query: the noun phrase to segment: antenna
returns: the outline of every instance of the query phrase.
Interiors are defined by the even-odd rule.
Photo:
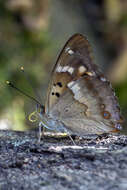
[[[9,81],[6,81],[6,84],[10,86],[12,88],[16,90],[27,97],[31,99],[42,107],[44,106],[37,100],[33,97],[29,95],[15,86]]]
[[[31,80],[25,71],[23,66],[21,66],[20,69],[23,73],[26,79],[29,83],[35,95],[35,97],[38,97],[41,102],[41,100],[40,95],[36,92],[34,88]]]

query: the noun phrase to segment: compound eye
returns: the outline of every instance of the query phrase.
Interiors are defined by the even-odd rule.
[[[37,104],[36,107],[37,112],[41,114],[44,114],[45,110],[44,106],[40,104]]]

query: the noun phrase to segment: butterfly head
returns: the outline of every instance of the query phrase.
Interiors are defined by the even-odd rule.
[[[45,107],[43,105],[39,104],[37,104],[36,107],[36,112],[41,115],[43,115],[45,112]]]

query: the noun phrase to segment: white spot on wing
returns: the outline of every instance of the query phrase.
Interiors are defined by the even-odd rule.
[[[68,71],[71,75],[73,73],[74,69],[73,67],[69,67]]]
[[[64,72],[68,71],[69,67],[70,66],[64,66],[63,68],[62,66],[62,71],[60,72]]]
[[[56,72],[61,72],[61,71],[63,67],[59,65],[58,66],[56,69]]]
[[[79,94],[80,87],[78,83],[77,85],[75,81],[71,81],[70,84],[69,82],[67,86],[71,89],[75,96],[77,94],[79,95]],[[78,92],[78,93],[77,93],[77,92]]]
[[[74,52],[70,49],[68,52],[70,55],[74,54]]]
[[[108,81],[105,79],[107,78],[102,77],[100,77],[100,80],[104,82]]]
[[[65,52],[66,52],[71,55],[74,54],[74,51],[69,48],[71,47],[67,47],[65,50]]]
[[[72,86],[71,89],[72,90],[74,94],[78,91],[80,90],[80,88],[79,84],[74,83],[76,84]]]
[[[81,66],[78,68],[79,72],[79,74],[83,74],[87,69],[86,70],[85,66],[81,65],[83,66]]]
[[[95,74],[92,72],[86,72],[87,75],[92,76]]]
[[[72,81],[67,84],[67,85],[72,92],[73,92],[74,96],[75,99],[78,100],[80,99],[81,102],[82,95],[83,96],[81,91],[81,87],[79,85],[76,81]]]
[[[67,47],[65,50],[65,52],[68,52],[70,49],[70,47]]]
[[[70,89],[74,84],[74,81],[72,81],[68,83],[67,85]]]
[[[56,72],[60,72],[58,73],[63,72],[69,72],[71,75],[74,71],[74,68],[72,67],[67,66],[63,66],[63,67],[59,65],[56,70]]]

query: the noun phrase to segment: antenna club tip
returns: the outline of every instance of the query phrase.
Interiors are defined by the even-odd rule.
[[[20,67],[21,71],[24,71],[24,67],[22,66]]]
[[[7,84],[9,85],[10,83],[11,82],[7,80],[6,83]]]

